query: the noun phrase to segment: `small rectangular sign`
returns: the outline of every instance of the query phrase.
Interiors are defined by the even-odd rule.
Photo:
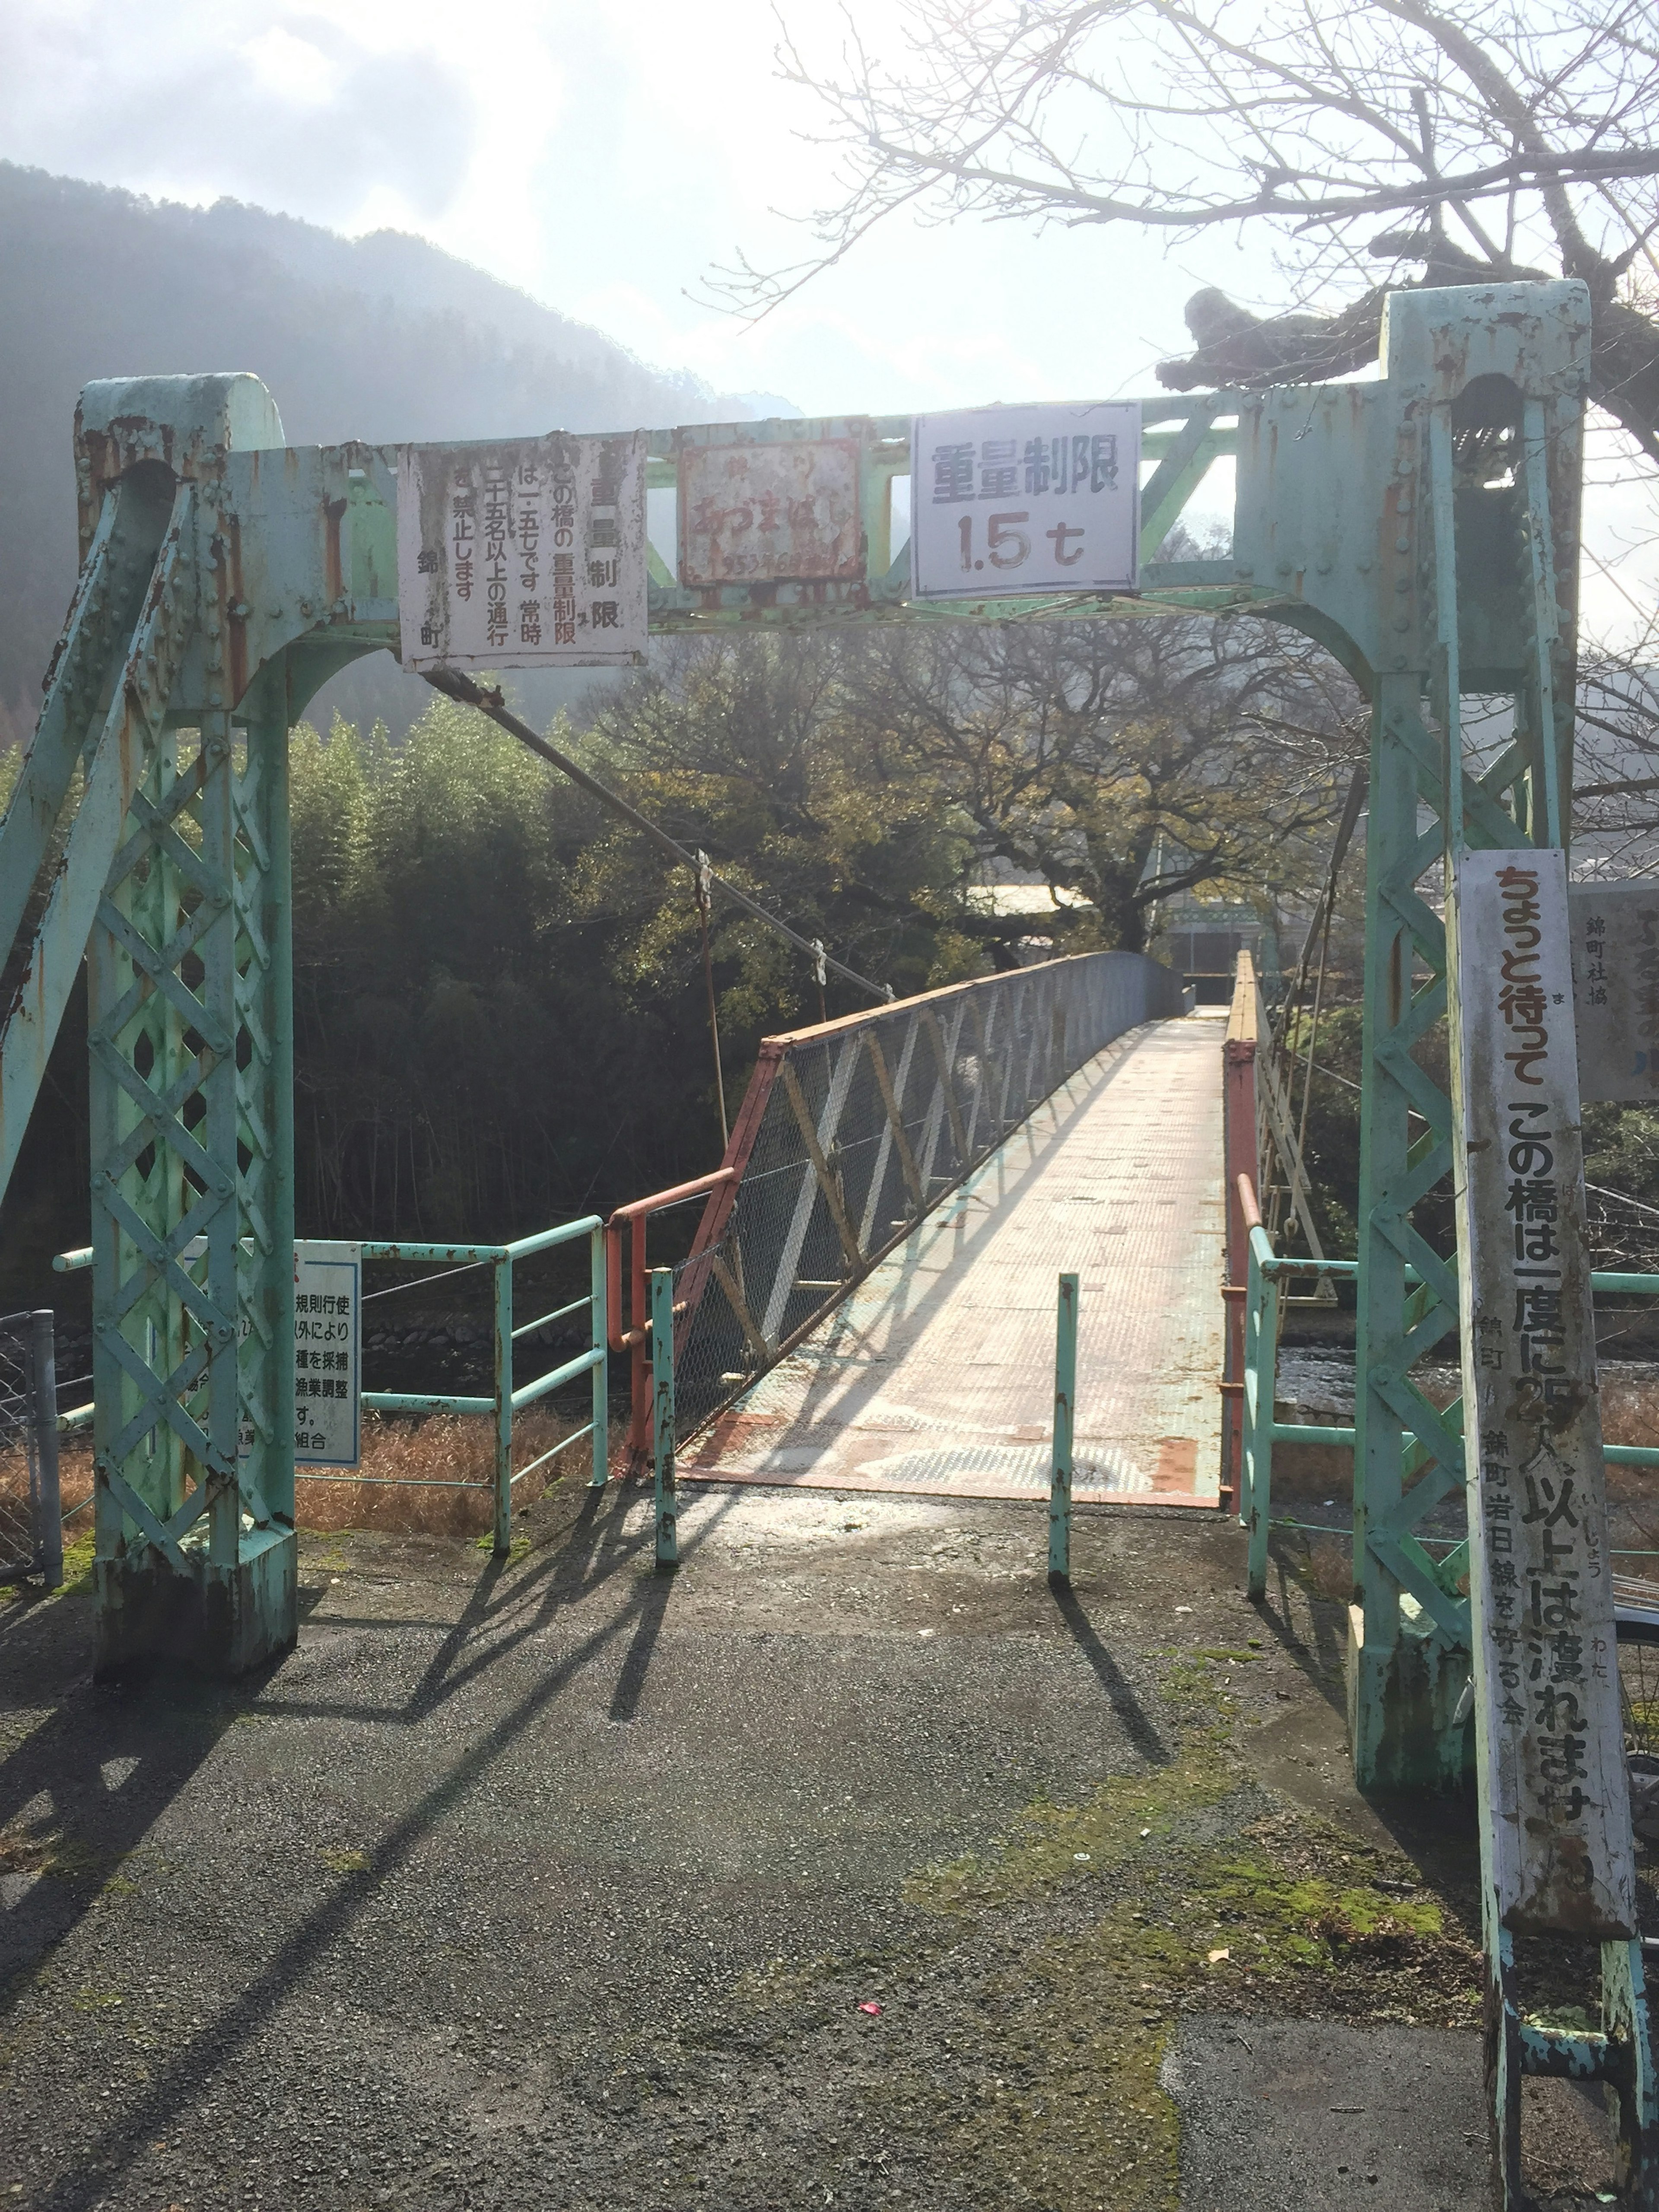
[[[1584,1102],[1659,1103],[1659,881],[1574,884],[1569,895],[1581,1097]]]
[[[647,641],[646,433],[545,437],[457,447],[404,447],[398,459],[398,548],[402,661],[410,669],[633,665],[642,660]]]
[[[360,1456],[361,1246],[356,1243],[305,1240],[295,1244],[294,1385],[295,1465],[341,1468],[356,1468]]]
[[[858,441],[849,438],[684,447],[678,464],[678,580],[683,586],[707,586],[732,582],[858,580],[866,574],[866,550],[860,505],[861,454]]]
[[[1615,1938],[1635,1933],[1633,1851],[1621,1728],[1584,1197],[1565,857],[1558,849],[1466,853],[1456,865],[1454,933],[1461,1023],[1455,1168],[1463,1269],[1462,1330],[1478,1746],[1494,1826],[1492,1863],[1501,1919],[1508,1928]]]
[[[1067,592],[1133,591],[1138,578],[1139,407],[1131,403],[999,407],[917,416],[913,425],[911,501],[912,598],[976,599]]]

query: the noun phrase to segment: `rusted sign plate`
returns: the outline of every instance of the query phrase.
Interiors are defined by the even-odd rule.
[[[642,659],[647,641],[646,435],[640,432],[612,436],[551,435],[489,445],[402,448],[398,468],[398,544],[401,659],[412,669],[632,665]]]
[[[680,453],[678,480],[678,580],[685,586],[710,586],[732,582],[856,580],[865,576],[866,556],[860,505],[861,451],[854,439],[830,439],[747,445],[691,445]]]
[[[1462,1025],[1456,1166],[1462,1252],[1462,1342],[1478,1737],[1493,1822],[1493,1870],[1502,1920],[1509,1928],[1617,1937],[1635,1933],[1632,1847],[1620,1723],[1584,1204],[1565,859],[1560,852],[1530,849],[1464,854],[1455,877],[1455,946]]]
[[[1584,1101],[1659,1102],[1659,883],[1650,881],[1574,885],[1569,896],[1581,1098]]]

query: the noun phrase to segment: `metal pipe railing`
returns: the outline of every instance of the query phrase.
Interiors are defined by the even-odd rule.
[[[647,1284],[647,1229],[652,1215],[737,1182],[739,1171],[734,1165],[724,1167],[616,1208],[605,1226],[605,1269],[610,1321],[608,1343],[612,1352],[628,1351],[630,1357],[630,1417],[629,1443],[630,1455],[638,1459],[652,1450],[655,1390],[651,1377],[654,1306]],[[630,1238],[629,1262],[624,1283],[623,1242],[625,1231]]]
[[[494,1428],[494,1462],[489,1485],[494,1498],[494,1548],[501,1554],[509,1548],[512,1498],[515,1485],[583,1439],[591,1439],[591,1486],[603,1486],[607,1477],[611,1296],[606,1265],[605,1223],[594,1214],[504,1244],[367,1239],[358,1244],[362,1260],[436,1263],[458,1273],[478,1266],[492,1269],[493,1379],[489,1395],[361,1390],[361,1406],[380,1413],[474,1413],[490,1416]],[[590,1293],[514,1328],[514,1265],[586,1236],[590,1246]],[[586,1373],[592,1376],[590,1420],[519,1469],[512,1468],[514,1416]],[[518,1339],[585,1309],[591,1314],[587,1349],[515,1389],[513,1383],[513,1346]],[[478,1489],[487,1486],[456,1478],[391,1478],[307,1469],[300,1477],[307,1481],[430,1488]],[[65,1273],[91,1266],[92,1249],[84,1248],[55,1256],[55,1271]],[[58,1417],[58,1432],[70,1432],[91,1422],[95,1408],[90,1403]]]
[[[1248,1536],[1247,1590],[1253,1599],[1265,1594],[1273,1444],[1285,1442],[1352,1449],[1356,1444],[1356,1425],[1283,1423],[1275,1419],[1279,1281],[1289,1276],[1312,1273],[1351,1279],[1358,1275],[1358,1261],[1277,1255],[1263,1225],[1253,1178],[1241,1172],[1231,1192],[1248,1236],[1247,1279],[1243,1285],[1240,1470],[1238,1518]],[[1659,1275],[1624,1271],[1594,1271],[1591,1277],[1593,1291],[1608,1295],[1659,1297]],[[1603,1444],[1603,1461],[1612,1465],[1659,1466],[1659,1446]],[[1407,1265],[1404,1273],[1408,1285],[1419,1281],[1417,1271]]]

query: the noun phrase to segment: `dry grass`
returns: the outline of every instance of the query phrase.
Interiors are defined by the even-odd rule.
[[[412,1419],[363,1414],[360,1474],[373,1480],[330,1482],[301,1477],[296,1482],[296,1523],[315,1532],[363,1528],[392,1533],[460,1536],[481,1534],[493,1524],[494,1427],[489,1416],[436,1414]],[[581,1425],[536,1407],[514,1423],[514,1468],[526,1467]],[[514,1508],[529,1504],[562,1474],[585,1480],[589,1469],[586,1438],[515,1485]],[[416,1486],[433,1484],[472,1486],[467,1488]]]
[[[373,1480],[320,1480],[301,1475],[296,1482],[295,1518],[300,1528],[321,1533],[353,1528],[459,1537],[481,1534],[493,1525],[494,1428],[489,1416],[436,1414],[421,1418],[386,1418],[364,1413],[359,1474]],[[582,1424],[538,1406],[514,1420],[514,1468],[527,1466]],[[59,1456],[62,1509],[66,1515],[89,1499],[94,1485],[90,1441],[78,1436],[64,1439]],[[582,1482],[590,1470],[586,1438],[520,1480],[514,1492],[515,1509],[529,1504],[562,1476]],[[27,1467],[19,1454],[0,1458],[0,1499],[27,1498]],[[86,1511],[71,1522],[66,1535],[88,1530],[91,1516]]]

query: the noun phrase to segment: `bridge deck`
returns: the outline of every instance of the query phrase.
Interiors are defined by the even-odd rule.
[[[881,1263],[820,1328],[688,1449],[679,1465],[684,1479],[959,1496],[1031,1498],[1048,1490],[1057,1273],[1072,1269],[1081,1277],[1074,1496],[1212,1505],[1218,1487],[1223,1214],[1219,1026],[1197,1017],[1147,1024],[1106,1049],[1044,1103],[972,1177]]]

